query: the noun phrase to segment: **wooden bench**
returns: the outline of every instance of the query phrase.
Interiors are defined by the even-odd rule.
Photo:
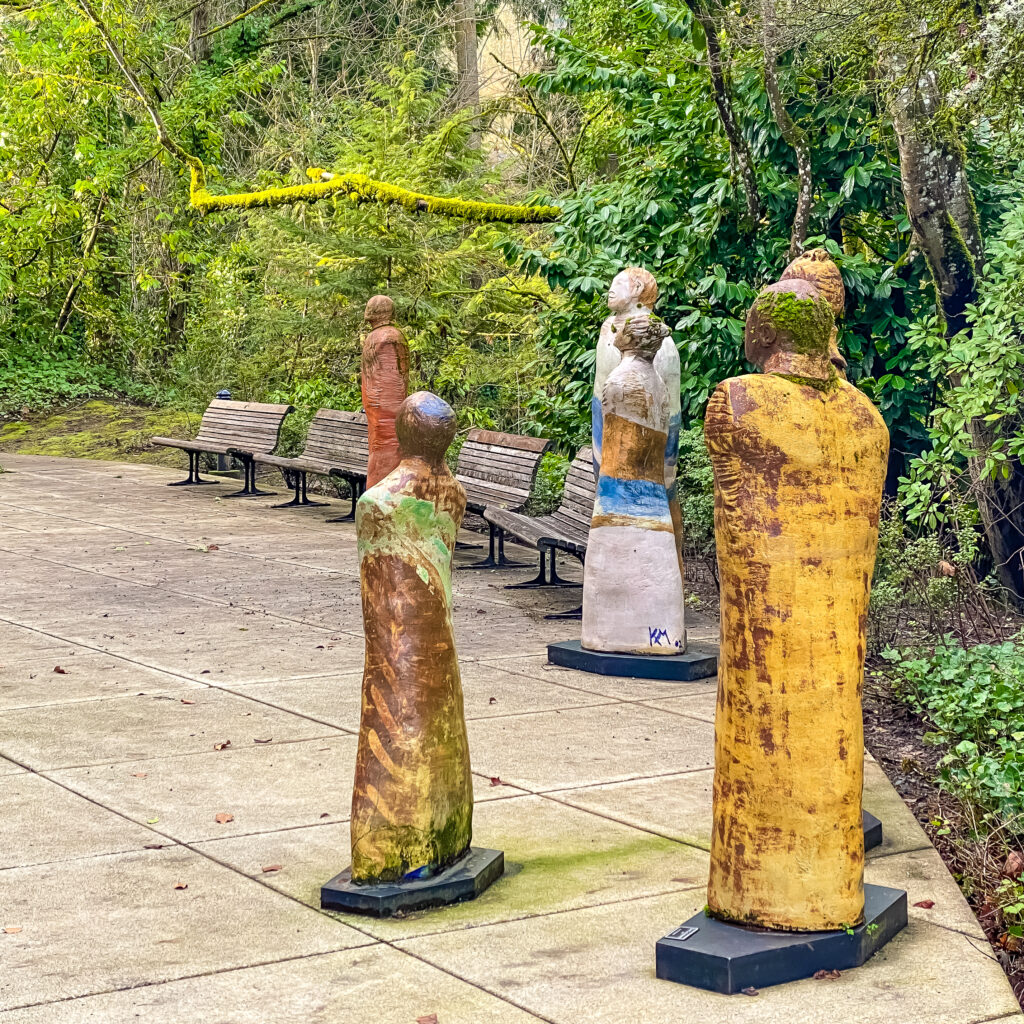
[[[550,440],[497,432],[477,428],[470,431],[460,451],[455,475],[466,491],[468,509],[480,515],[487,509],[514,510],[521,509],[529,498],[543,454],[550,448]],[[458,568],[504,568],[521,567],[522,563],[511,562],[505,557],[503,532],[489,521],[489,555],[484,560]]]
[[[557,576],[556,551],[562,550],[584,562],[595,499],[596,487],[591,446],[586,446],[579,451],[567,473],[561,504],[552,514],[535,517],[504,509],[487,508],[483,518],[503,533],[507,533],[528,546],[537,548],[540,554],[540,568],[537,578],[522,583],[510,585],[509,589],[580,586]],[[578,618],[581,614],[581,608],[547,618]],[[545,557],[550,561],[550,575],[546,574]]]
[[[198,485],[217,482],[201,479],[199,475],[199,455],[204,452],[231,456],[242,462],[244,475],[244,487],[226,497],[252,496],[275,493],[258,490],[255,479],[255,455],[269,453],[277,446],[283,420],[294,408],[289,405],[283,405],[213,399],[204,414],[196,437],[190,440],[154,436],[151,443],[184,450],[189,455],[189,475],[186,480],[174,482],[172,486]]]
[[[272,507],[317,506],[326,504],[307,499],[307,473],[341,478],[348,482],[351,493],[351,511],[346,515],[326,522],[348,521],[354,518],[356,502],[365,488],[368,457],[368,427],[365,413],[325,409],[319,409],[310,423],[302,456],[290,458],[266,454],[254,455],[256,463],[277,467],[288,480],[287,474],[291,474],[294,496],[290,501]]]

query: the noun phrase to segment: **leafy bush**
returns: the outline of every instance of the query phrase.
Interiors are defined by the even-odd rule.
[[[1024,835],[1024,636],[1003,643],[966,648],[947,636],[930,652],[889,649],[882,654],[891,665],[890,672],[896,694],[927,719],[936,730],[929,738],[950,748],[940,762],[940,784],[955,795],[999,818],[1009,831]]]

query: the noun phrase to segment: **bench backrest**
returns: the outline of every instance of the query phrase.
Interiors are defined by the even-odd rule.
[[[579,452],[567,472],[561,505],[554,516],[581,530],[585,533],[589,531],[593,515],[596,492],[596,482],[594,477],[592,447],[584,446]]]
[[[368,461],[368,427],[365,413],[320,408],[311,422],[307,434],[304,456],[311,459],[321,460],[354,472],[365,473]]]
[[[491,505],[508,508],[520,508],[527,502],[543,455],[550,446],[550,440],[497,432],[477,428],[470,431],[459,453],[456,476],[466,489],[470,506]]]
[[[293,406],[250,402],[231,401],[216,399],[211,402],[203,416],[196,440],[210,442],[220,446],[236,447],[244,451],[270,453],[276,447],[284,417],[293,411]]]

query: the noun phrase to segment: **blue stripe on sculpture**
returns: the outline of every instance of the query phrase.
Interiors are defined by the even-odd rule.
[[[599,474],[603,431],[603,413],[601,399],[593,394],[591,402],[592,434],[592,458],[595,480]]]
[[[664,485],[646,480],[630,480],[604,476],[598,480],[595,514],[614,514],[644,517],[669,518],[669,510]]]
[[[675,413],[670,418],[665,451],[666,461],[673,463],[678,460],[679,438],[681,426],[681,413]]]

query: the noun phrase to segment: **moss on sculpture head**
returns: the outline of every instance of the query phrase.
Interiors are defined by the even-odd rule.
[[[834,323],[833,310],[814,285],[803,279],[796,278],[774,283],[762,290],[748,312],[746,321],[745,340],[748,359],[757,365],[763,365],[765,354],[775,351],[792,353],[813,357],[828,356],[829,340]]]

